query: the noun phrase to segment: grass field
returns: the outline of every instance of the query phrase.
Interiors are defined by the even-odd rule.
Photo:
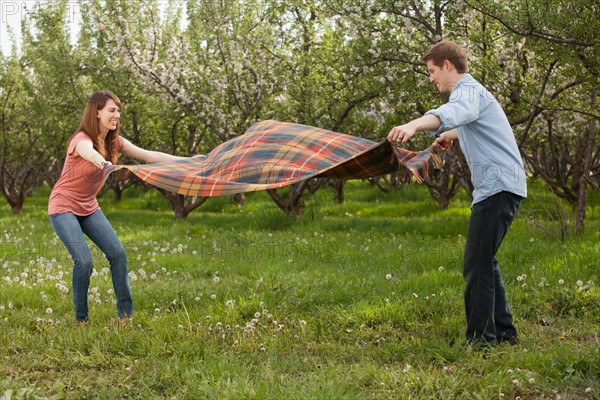
[[[231,198],[213,198],[183,221],[175,221],[167,202],[156,192],[127,191],[122,202],[113,204],[108,193],[100,203],[127,250],[136,313],[132,324],[118,325],[107,261],[93,246],[96,267],[90,290],[90,325],[78,327],[74,324],[71,285],[71,262],[62,244],[54,234],[46,214],[48,188],[40,189],[25,205],[23,216],[14,217],[5,203],[0,207],[0,399],[156,399],[600,399],[600,194],[590,193],[585,235],[561,238],[559,217],[567,215],[564,208],[540,183],[530,182],[530,193],[498,256],[522,342],[518,347],[500,345],[487,352],[473,352],[461,346],[465,325],[462,298],[462,256],[469,215],[469,198],[460,194],[448,210],[440,210],[422,186],[408,186],[387,195],[363,182],[348,183],[345,204],[333,204],[331,191],[323,190],[308,198],[304,216],[298,221],[285,217],[264,192],[247,195],[247,205],[236,205]]]

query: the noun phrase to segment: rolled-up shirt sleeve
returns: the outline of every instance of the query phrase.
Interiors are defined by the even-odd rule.
[[[476,120],[480,112],[480,94],[476,93],[470,89],[468,85],[457,85],[452,92],[450,96],[449,102],[435,109],[427,111],[424,115],[431,114],[437,116],[441,122],[441,124],[436,131],[432,131],[433,135],[437,137],[442,133],[465,125]]]

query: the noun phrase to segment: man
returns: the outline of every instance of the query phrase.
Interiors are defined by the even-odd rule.
[[[496,254],[527,192],[523,164],[511,127],[505,114],[495,98],[477,81],[468,72],[468,58],[462,47],[450,41],[443,41],[434,45],[424,57],[431,81],[442,94],[450,94],[449,101],[438,108],[428,111],[424,116],[392,129],[388,135],[388,141],[406,143],[418,130],[434,131],[436,136],[434,147],[449,150],[454,140],[458,140],[470,168],[474,192],[464,257],[463,275],[466,282],[464,297],[467,323],[466,336],[467,342],[477,348],[485,347],[501,342],[518,344],[518,337],[496,258]]]

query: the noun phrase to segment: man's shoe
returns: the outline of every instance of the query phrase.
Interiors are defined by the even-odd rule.
[[[501,336],[497,338],[497,342],[498,344],[502,343],[506,343],[512,346],[516,346],[519,344],[519,340],[518,336]]]

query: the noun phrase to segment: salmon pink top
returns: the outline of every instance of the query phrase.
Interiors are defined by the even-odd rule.
[[[48,206],[48,211],[49,215],[70,212],[79,216],[86,216],[91,214],[100,208],[96,196],[102,183],[103,171],[98,168],[92,163],[84,159],[80,156],[74,154],[77,145],[82,141],[86,141],[93,142],[85,132],[80,132],[74,136],[69,144],[63,169],[59,178],[54,186],[50,195]],[[119,137],[117,147],[119,152],[123,146],[123,139]]]

